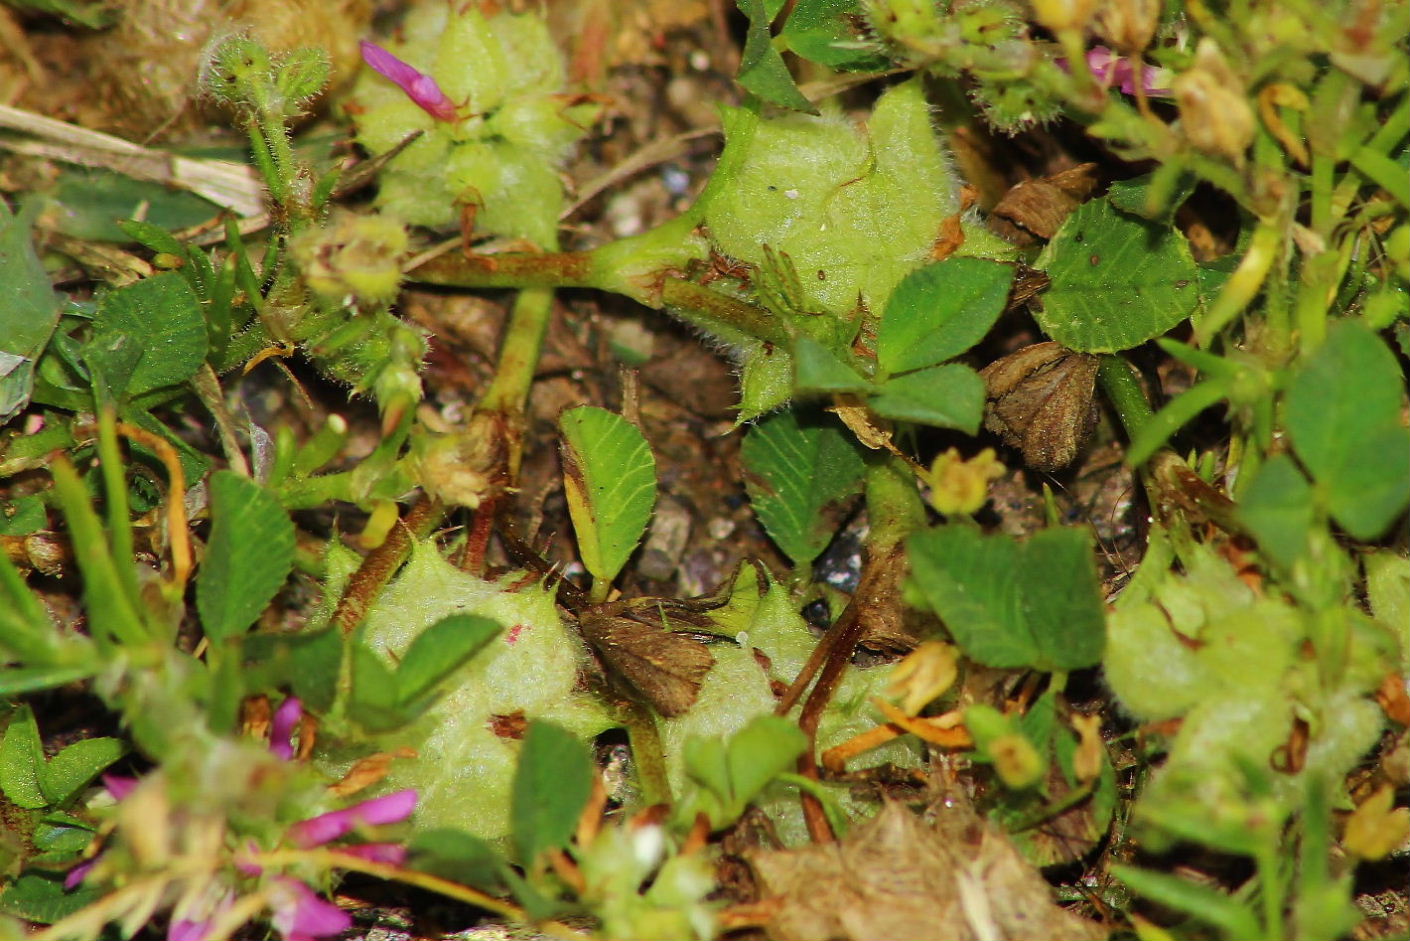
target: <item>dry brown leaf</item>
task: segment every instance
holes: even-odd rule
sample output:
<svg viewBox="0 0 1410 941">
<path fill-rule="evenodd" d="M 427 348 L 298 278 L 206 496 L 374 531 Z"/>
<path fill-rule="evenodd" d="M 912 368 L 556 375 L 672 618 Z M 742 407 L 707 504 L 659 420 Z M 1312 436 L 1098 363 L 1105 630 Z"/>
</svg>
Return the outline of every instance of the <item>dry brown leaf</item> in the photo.
<svg viewBox="0 0 1410 941">
<path fill-rule="evenodd" d="M 402 747 L 390 752 L 382 752 L 371 755 L 357 761 L 339 781 L 329 786 L 328 791 L 335 796 L 349 796 L 381 781 L 389 772 L 393 760 L 414 758 L 417 752 L 407 747 Z"/>
<path fill-rule="evenodd" d="M 993 209 L 991 228 L 1018 244 L 1030 245 L 1039 240 L 1051 239 L 1068 215 L 1090 195 L 1096 185 L 1095 164 L 1085 163 L 1045 178 L 1020 182 L 1007 192 Z"/>
<path fill-rule="evenodd" d="M 1385 677 L 1376 693 L 1376 699 L 1389 719 L 1402 726 L 1410 725 L 1410 693 L 1407 693 L 1407 685 L 1403 677 L 1391 672 Z"/>
<path fill-rule="evenodd" d="M 1050 341 L 1027 346 L 980 370 L 986 386 L 985 428 L 999 435 L 1009 445 L 1020 449 L 1028 466 L 1052 474 L 1073 462 L 1095 426 L 1097 415 L 1092 398 L 1099 361 L 1095 356 L 1074 352 Z"/>
<path fill-rule="evenodd" d="M 935 941 L 1046 939 L 1084 941 L 1108 936 L 1103 926 L 1071 914 L 1054 903 L 1049 886 L 1002 833 L 975 817 L 966 807 L 941 810 L 943 834 L 900 804 L 887 803 L 874 819 L 856 828 L 844 841 L 795 850 L 753 853 L 749 858 L 763 892 L 769 937 L 794 941 L 874 941 L 881 938 Z"/>
</svg>

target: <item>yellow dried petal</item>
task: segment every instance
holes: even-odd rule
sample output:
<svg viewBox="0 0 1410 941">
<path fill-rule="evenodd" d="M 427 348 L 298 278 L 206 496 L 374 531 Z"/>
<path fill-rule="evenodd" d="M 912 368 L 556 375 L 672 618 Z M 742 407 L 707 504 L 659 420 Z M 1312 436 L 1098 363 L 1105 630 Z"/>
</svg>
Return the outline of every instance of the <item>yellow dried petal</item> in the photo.
<svg viewBox="0 0 1410 941">
<path fill-rule="evenodd" d="M 964 460 L 956 449 L 952 448 L 935 458 L 930 471 L 931 502 L 938 511 L 946 515 L 973 514 L 983 507 L 987 497 L 989 482 L 1003 476 L 1006 470 L 992 448 L 986 448 L 972 459 Z"/>
<path fill-rule="evenodd" d="M 901 700 L 901 709 L 908 716 L 917 715 L 926 705 L 946 692 L 956 679 L 959 652 L 955 646 L 937 641 L 928 641 L 923 643 L 893 667 L 886 695 Z"/>
</svg>

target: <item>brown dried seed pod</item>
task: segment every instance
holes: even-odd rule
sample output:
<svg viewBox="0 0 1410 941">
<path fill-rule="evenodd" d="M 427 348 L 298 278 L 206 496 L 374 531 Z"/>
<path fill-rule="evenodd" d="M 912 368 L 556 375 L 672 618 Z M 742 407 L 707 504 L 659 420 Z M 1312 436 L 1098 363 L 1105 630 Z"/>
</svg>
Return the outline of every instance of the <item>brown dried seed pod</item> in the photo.
<svg viewBox="0 0 1410 941">
<path fill-rule="evenodd" d="M 578 615 L 583 635 L 612 673 L 664 716 L 673 717 L 683 714 L 694 704 L 705 676 L 715 663 L 714 655 L 705 644 L 685 634 L 672 631 L 654 617 L 649 605 L 615 602 L 591 607 Z"/>
<path fill-rule="evenodd" d="M 1071 351 L 1052 341 L 1028 346 L 995 362 L 980 372 L 986 383 L 985 427 L 1011 446 L 1019 449 L 1030 468 L 1055 473 L 1071 463 L 1095 425 L 1094 385 L 1099 361 L 1096 356 Z"/>
</svg>

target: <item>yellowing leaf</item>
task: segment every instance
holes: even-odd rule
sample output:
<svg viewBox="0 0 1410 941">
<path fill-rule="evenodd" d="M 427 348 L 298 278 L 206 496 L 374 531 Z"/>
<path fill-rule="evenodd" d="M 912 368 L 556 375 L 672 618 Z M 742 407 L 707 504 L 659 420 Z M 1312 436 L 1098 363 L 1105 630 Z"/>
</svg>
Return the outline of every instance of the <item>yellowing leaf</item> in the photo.
<svg viewBox="0 0 1410 941">
<path fill-rule="evenodd" d="M 649 522 L 656 498 L 655 461 L 641 432 L 619 415 L 601 408 L 584 406 L 564 412 L 559 421 L 563 436 L 561 446 L 565 492 L 583 564 L 599 583 L 610 583 L 627 561 Z"/>
<path fill-rule="evenodd" d="M 1395 794 L 1392 786 L 1386 785 L 1357 807 L 1347 822 L 1343 841 L 1346 849 L 1364 859 L 1375 860 L 1383 858 L 1402 844 L 1410 834 L 1410 808 L 1392 808 Z"/>
</svg>

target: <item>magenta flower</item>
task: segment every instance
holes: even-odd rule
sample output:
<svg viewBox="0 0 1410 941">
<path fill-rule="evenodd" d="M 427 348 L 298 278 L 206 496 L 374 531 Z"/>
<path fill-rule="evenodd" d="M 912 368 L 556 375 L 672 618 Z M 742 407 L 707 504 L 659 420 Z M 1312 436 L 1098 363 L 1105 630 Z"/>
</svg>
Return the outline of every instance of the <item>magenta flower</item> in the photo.
<svg viewBox="0 0 1410 941">
<path fill-rule="evenodd" d="M 358 827 L 399 822 L 409 817 L 414 810 L 417 802 L 416 789 L 407 789 L 362 802 L 345 809 L 326 813 L 294 824 L 288 831 L 289 838 L 297 846 L 304 848 L 320 846 L 349 833 Z"/>
<path fill-rule="evenodd" d="M 1135 70 L 1129 58 L 1119 56 L 1107 47 L 1098 45 L 1089 50 L 1086 56 L 1088 66 L 1097 80 L 1108 86 L 1115 86 L 1125 95 L 1135 95 Z M 1146 64 L 1143 73 L 1143 90 L 1147 96 L 1168 97 L 1172 94 L 1168 84 L 1172 74 L 1167 70 Z"/>
<path fill-rule="evenodd" d="M 182 920 L 173 920 L 169 925 L 165 941 L 205 941 L 209 928 L 209 923 L 204 921 Z"/>
<path fill-rule="evenodd" d="M 352 918 L 335 905 L 321 898 L 313 888 L 298 879 L 269 872 L 265 884 L 272 923 L 286 941 L 313 941 L 338 935 L 351 928 Z M 303 849 L 320 846 L 363 827 L 395 823 L 407 819 L 417 806 L 417 790 L 406 789 L 295 823 L 286 832 L 290 842 Z M 230 905 L 234 895 L 230 893 L 212 906 L 179 905 L 168 924 L 166 941 L 205 941 L 220 913 Z M 293 759 L 292 736 L 303 716 L 301 701 L 291 695 L 282 702 L 271 720 L 269 751 L 284 762 Z M 404 865 L 408 852 L 404 845 L 382 842 L 338 847 L 339 852 L 372 862 L 396 866 Z M 265 874 L 264 866 L 251 860 L 259 855 L 258 843 L 248 839 L 245 853 L 237 853 L 230 862 L 238 872 L 251 879 Z M 104 774 L 104 785 L 118 802 L 128 797 L 140 782 L 135 778 Z M 73 868 L 66 876 L 65 887 L 71 889 L 82 883 L 97 863 L 96 857 Z"/>
<path fill-rule="evenodd" d="M 105 787 L 116 801 L 120 801 L 126 798 L 135 788 L 139 782 L 137 778 L 104 773 L 102 779 Z"/>
<path fill-rule="evenodd" d="M 284 700 L 273 716 L 270 734 L 270 751 L 279 758 L 286 761 L 291 760 L 294 754 L 292 735 L 302 718 L 303 712 L 300 700 L 296 697 L 290 696 Z"/>
<path fill-rule="evenodd" d="M 125 799 L 136 787 L 139 782 L 137 778 L 112 774 L 105 772 L 101 775 L 104 785 L 116 802 Z M 72 890 L 84 881 L 101 857 L 101 854 L 74 867 L 66 874 L 64 882 L 65 890 Z"/>
<path fill-rule="evenodd" d="M 346 855 L 353 856 L 372 862 L 396 866 L 404 865 L 408 852 L 407 848 L 403 844 L 385 843 L 369 843 L 357 844 L 338 848 L 338 852 Z"/>
<path fill-rule="evenodd" d="M 364 40 L 360 42 L 361 57 L 372 69 L 385 77 L 402 89 L 411 100 L 436 120 L 451 122 L 457 120 L 456 107 L 440 88 L 433 77 L 420 71 L 374 43 Z"/>
<path fill-rule="evenodd" d="M 287 941 L 315 941 L 319 938 L 339 935 L 353 925 L 351 917 L 335 905 L 322 899 L 308 886 L 302 882 L 291 878 L 278 878 L 270 888 L 273 912 L 272 923 Z"/>
<path fill-rule="evenodd" d="M 98 857 L 81 863 L 69 870 L 65 877 L 64 885 L 65 891 L 72 890 L 82 883 L 97 863 Z"/>
</svg>

